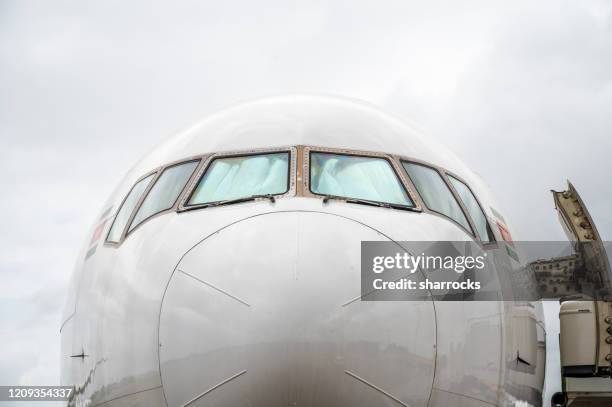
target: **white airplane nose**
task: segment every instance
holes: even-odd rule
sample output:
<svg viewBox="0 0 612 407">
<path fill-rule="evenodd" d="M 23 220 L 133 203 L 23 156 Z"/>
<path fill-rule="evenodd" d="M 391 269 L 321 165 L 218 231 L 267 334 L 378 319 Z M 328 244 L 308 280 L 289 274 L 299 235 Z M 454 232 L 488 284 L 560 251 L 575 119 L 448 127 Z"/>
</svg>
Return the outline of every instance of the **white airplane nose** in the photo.
<svg viewBox="0 0 612 407">
<path fill-rule="evenodd" d="M 198 243 L 180 261 L 168 286 L 161 309 L 159 332 L 160 365 L 164 392 L 169 406 L 361 406 L 425 406 L 430 395 L 434 371 L 435 347 L 435 316 L 432 302 L 360 302 L 360 243 L 367 240 L 385 240 L 384 236 L 363 224 L 335 215 L 316 212 L 276 212 L 245 219 L 228 226 Z"/>
</svg>

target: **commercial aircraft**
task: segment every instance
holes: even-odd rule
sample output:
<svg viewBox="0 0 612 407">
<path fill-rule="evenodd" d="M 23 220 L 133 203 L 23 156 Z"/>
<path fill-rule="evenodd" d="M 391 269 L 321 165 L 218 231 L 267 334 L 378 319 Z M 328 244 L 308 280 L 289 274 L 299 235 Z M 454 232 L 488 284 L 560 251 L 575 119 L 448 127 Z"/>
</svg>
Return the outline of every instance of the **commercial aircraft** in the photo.
<svg viewBox="0 0 612 407">
<path fill-rule="evenodd" d="M 217 113 L 151 151 L 132 168 L 106 202 L 78 258 L 61 326 L 61 381 L 77 390 L 68 405 L 82 406 L 357 406 L 465 407 L 542 405 L 546 350 L 542 306 L 538 301 L 360 301 L 360 253 L 362 241 L 468 241 L 485 250 L 512 242 L 511 227 L 485 183 L 454 155 L 408 124 L 369 105 L 344 98 L 313 95 L 290 95 L 249 102 Z"/>
</svg>

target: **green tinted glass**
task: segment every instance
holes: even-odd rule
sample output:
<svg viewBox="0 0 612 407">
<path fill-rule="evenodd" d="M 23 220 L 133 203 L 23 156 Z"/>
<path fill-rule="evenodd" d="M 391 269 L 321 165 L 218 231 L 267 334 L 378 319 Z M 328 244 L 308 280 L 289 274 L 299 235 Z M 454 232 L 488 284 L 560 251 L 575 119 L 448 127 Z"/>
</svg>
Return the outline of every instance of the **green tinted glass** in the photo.
<svg viewBox="0 0 612 407">
<path fill-rule="evenodd" d="M 125 199 L 115 218 L 115 219 L 107 237 L 107 241 L 112 242 L 119 242 L 124 229 L 134 209 L 148 185 L 155 175 L 153 174 L 135 184 L 128 195 Z"/>
<path fill-rule="evenodd" d="M 402 162 L 402 164 L 426 206 L 433 211 L 440 213 L 452 219 L 471 232 L 470 226 L 460 206 L 454 197 L 451 191 L 441 176 L 435 169 L 422 165 L 406 162 Z"/>
<path fill-rule="evenodd" d="M 130 231 L 144 220 L 159 212 L 163 211 L 172 207 L 198 164 L 197 160 L 190 162 L 169 167 L 163 172 L 144 200 L 135 217 L 130 227 Z"/>
<path fill-rule="evenodd" d="M 490 242 L 494 239 L 488 227 L 486 216 L 481 208 L 472 192 L 464 183 L 453 177 L 449 176 L 451 183 L 457 192 L 460 198 L 464 204 L 475 225 L 481 240 L 485 242 Z"/>
<path fill-rule="evenodd" d="M 414 205 L 389 162 L 383 158 L 312 152 L 310 156 L 310 189 L 315 194 L 339 196 L 349 198 L 354 198 L 410 206 Z"/>
<path fill-rule="evenodd" d="M 263 154 L 235 157 L 217 158 L 212 161 L 189 200 L 188 205 L 193 205 L 209 203 L 264 194 L 278 195 L 287 192 L 289 188 L 289 152 Z"/>
</svg>

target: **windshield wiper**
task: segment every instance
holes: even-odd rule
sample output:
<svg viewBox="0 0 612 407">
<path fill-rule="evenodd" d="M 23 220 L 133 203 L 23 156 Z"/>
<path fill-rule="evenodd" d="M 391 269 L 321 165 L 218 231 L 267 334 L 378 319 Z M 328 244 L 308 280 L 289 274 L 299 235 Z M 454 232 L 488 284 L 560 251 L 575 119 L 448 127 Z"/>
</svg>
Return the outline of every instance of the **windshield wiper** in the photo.
<svg viewBox="0 0 612 407">
<path fill-rule="evenodd" d="M 260 199 L 268 199 L 271 203 L 275 203 L 276 199 L 272 194 L 255 194 L 250 196 L 231 199 L 224 200 L 210 203 L 203 206 L 217 206 L 253 201 Z"/>
<path fill-rule="evenodd" d="M 273 203 L 277 202 L 275 196 L 271 194 L 257 194 L 249 196 L 231 199 L 228 199 L 214 202 L 199 204 L 191 205 L 186 207 L 181 211 L 186 211 L 200 209 L 210 207 L 214 207 L 239 203 L 258 200 L 262 199 L 266 199 Z"/>
<path fill-rule="evenodd" d="M 366 199 L 358 198 L 351 198 L 328 194 L 323 196 L 323 204 L 327 203 L 331 200 L 335 200 L 342 201 L 347 203 L 351 203 L 371 206 L 404 210 L 417 212 L 421 212 L 419 210 L 413 207 L 397 204 L 385 202 L 375 201 Z"/>
</svg>

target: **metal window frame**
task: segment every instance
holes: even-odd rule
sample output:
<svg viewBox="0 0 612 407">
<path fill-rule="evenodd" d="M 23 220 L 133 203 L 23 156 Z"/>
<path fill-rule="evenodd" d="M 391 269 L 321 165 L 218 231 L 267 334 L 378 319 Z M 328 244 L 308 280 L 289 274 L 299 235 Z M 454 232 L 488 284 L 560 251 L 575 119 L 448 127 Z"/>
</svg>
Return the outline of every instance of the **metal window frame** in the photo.
<svg viewBox="0 0 612 407">
<path fill-rule="evenodd" d="M 344 155 L 360 157 L 380 158 L 385 160 L 389 163 L 392 170 L 402 188 L 412 202 L 412 205 L 404 205 L 414 211 L 423 211 L 422 201 L 420 199 L 415 199 L 416 193 L 411 184 L 407 182 L 406 178 L 403 170 L 399 168 L 397 160 L 392 155 L 384 153 L 359 150 L 311 146 L 302 146 L 302 172 L 303 196 L 320 198 L 325 195 L 315 193 L 311 190 L 310 173 L 310 156 L 311 152 L 316 152 L 340 155 Z M 349 199 L 353 197 L 345 197 Z"/>
<path fill-rule="evenodd" d="M 454 190 L 450 186 L 448 181 L 445 176 L 444 171 L 440 168 L 427 163 L 419 162 L 410 159 L 398 158 L 403 170 L 406 174 L 407 177 L 419 195 L 422 202 L 423 207 L 427 209 L 427 212 L 443 217 L 444 219 L 449 220 L 455 224 L 471 236 L 475 238 L 478 236 L 469 214 Z M 407 170 L 404 168 L 403 163 L 407 163 L 422 166 L 433 170 L 440 178 L 459 207 L 463 214 L 469 227 L 469 230 L 463 225 L 454 219 L 447 215 L 431 208 L 426 204 Z"/>
<path fill-rule="evenodd" d="M 104 241 L 104 246 L 118 247 L 132 234 L 151 219 L 173 211 L 177 213 L 210 207 L 210 203 L 188 205 L 187 203 L 214 159 L 250 156 L 284 152 L 289 153 L 288 179 L 288 189 L 283 194 L 274 194 L 275 199 L 295 196 L 321 198 L 323 195 L 312 192 L 310 178 L 310 152 L 317 152 L 362 157 L 382 158 L 388 162 L 398 180 L 413 204 L 405 206 L 414 211 L 427 213 L 450 220 L 483 246 L 496 246 L 498 241 L 490 220 L 477 196 L 469 184 L 460 176 L 437 165 L 413 157 L 368 151 L 327 147 L 298 145 L 229 151 L 197 155 L 174 161 L 151 170 L 136 180 L 115 211 Z M 464 226 L 448 216 L 429 208 L 425 203 L 405 168 L 403 162 L 424 166 L 434 170 L 440 175 L 464 214 L 472 231 L 467 230 Z M 166 169 L 191 162 L 197 162 L 198 164 L 171 207 L 151 215 L 130 230 L 133 220 L 150 192 Z M 108 237 L 118 214 L 130 194 L 138 183 L 153 175 L 153 177 L 136 203 L 121 234 L 119 241 L 109 241 Z M 484 215 L 488 230 L 491 234 L 492 240 L 487 242 L 483 241 L 467 208 L 449 177 L 454 178 L 467 187 Z"/>
<path fill-rule="evenodd" d="M 176 210 L 178 203 L 183 195 L 186 187 L 191 181 L 202 165 L 203 159 L 207 155 L 200 155 L 173 161 L 148 172 L 137 179 L 123 199 L 117 210 L 113 216 L 113 221 L 105 239 L 104 246 L 119 247 L 126 239 L 132 233 L 149 220 L 153 218 Z M 199 162 L 186 185 L 179 194 L 176 201 L 172 207 L 154 214 L 144 220 L 131 230 L 130 227 L 136 214 L 139 210 L 151 190 L 157 182 L 163 172 L 168 168 L 193 161 L 199 161 Z M 123 229 L 120 238 L 117 242 L 107 240 L 117 215 L 123 206 L 127 198 L 135 186 L 141 181 L 152 175 L 154 176 L 137 202 L 129 217 L 125 227 Z"/>
<path fill-rule="evenodd" d="M 491 233 L 492 240 L 488 241 L 484 241 L 480 235 L 476 226 L 473 222 L 473 226 L 475 233 L 479 238 L 483 245 L 490 245 L 497 244 L 497 238 L 491 226 L 491 222 L 477 196 L 472 189 L 467 181 L 453 172 L 444 169 L 444 174 L 448 184 L 456 195 L 459 201 L 467 212 L 467 208 L 463 202 L 458 192 L 455 188 L 450 179 L 451 177 L 462 183 L 470 192 L 472 196 L 476 202 L 484 217 L 488 231 Z"/>
<path fill-rule="evenodd" d="M 217 159 L 224 158 L 244 157 L 280 153 L 289 153 L 288 178 L 288 183 L 286 191 L 280 194 L 272 194 L 276 198 L 283 198 L 296 195 L 296 173 L 297 149 L 294 145 L 284 147 L 276 147 L 252 149 L 215 153 L 208 155 L 202 164 L 192 182 L 189 183 L 177 207 L 177 212 L 181 212 L 211 207 L 214 202 L 210 202 L 198 204 L 188 204 L 195 190 L 210 167 L 213 161 Z"/>
<path fill-rule="evenodd" d="M 130 222 L 126 229 L 125 234 L 126 238 L 133 233 L 144 224 L 155 217 L 171 212 L 175 212 L 179 201 L 182 196 L 185 189 L 190 183 L 192 179 L 199 169 L 200 168 L 202 157 L 191 159 L 170 164 L 169 164 L 161 168 L 150 189 L 147 189 L 146 194 L 138 206 L 138 210 L 135 210 L 130 218 Z M 140 210 L 144 202 L 163 175 L 168 169 L 179 166 L 184 165 L 189 163 L 197 163 L 195 167 L 181 190 L 170 207 L 156 212 L 143 219 L 136 225 L 132 228 L 133 221 Z"/>
<path fill-rule="evenodd" d="M 148 191 L 157 179 L 159 168 L 148 172 L 144 175 L 138 178 L 133 184 L 123 198 L 120 204 L 115 212 L 112 216 L 112 221 L 105 237 L 104 244 L 106 246 L 119 246 L 124 239 L 127 227 L 131 222 L 134 212 L 138 209 L 143 198 L 148 192 Z M 119 239 L 115 241 L 108 240 L 111 231 L 117 219 L 117 217 L 131 193 L 138 183 L 151 176 L 153 177 L 145 189 L 136 203 L 126 223 L 121 232 Z"/>
<path fill-rule="evenodd" d="M 394 155 L 400 164 L 403 161 L 425 166 L 434 169 L 440 174 L 461 208 L 473 232 L 468 234 L 476 241 L 484 247 L 490 248 L 497 247 L 498 242 L 497 237 L 493 231 L 492 224 L 477 196 L 472 189 L 467 181 L 462 177 L 451 171 L 447 170 L 443 167 L 428 162 L 417 158 L 401 155 Z M 487 223 L 487 227 L 491 233 L 493 240 L 487 242 L 482 240 L 476 228 L 474 221 L 458 193 L 450 181 L 449 177 L 455 178 L 464 184 L 469 189 L 484 215 Z M 466 230 L 464 227 L 446 216 L 428 208 L 422 199 L 419 193 L 418 196 L 424 208 L 425 212 L 451 220 L 464 230 Z M 402 168 L 406 175 L 407 180 L 414 186 L 406 171 Z"/>
</svg>

